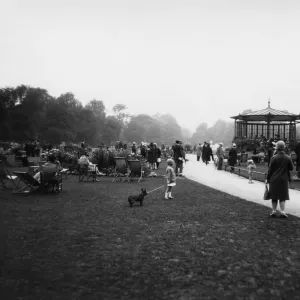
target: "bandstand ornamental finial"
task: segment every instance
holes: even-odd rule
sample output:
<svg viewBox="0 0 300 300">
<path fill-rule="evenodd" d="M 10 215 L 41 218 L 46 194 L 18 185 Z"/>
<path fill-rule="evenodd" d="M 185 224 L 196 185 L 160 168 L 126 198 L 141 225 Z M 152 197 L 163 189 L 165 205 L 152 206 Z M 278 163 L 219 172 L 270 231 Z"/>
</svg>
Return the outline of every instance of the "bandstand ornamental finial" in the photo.
<svg viewBox="0 0 300 300">
<path fill-rule="evenodd" d="M 268 104 L 268 108 L 270 108 L 270 99 L 269 97 Z"/>
</svg>

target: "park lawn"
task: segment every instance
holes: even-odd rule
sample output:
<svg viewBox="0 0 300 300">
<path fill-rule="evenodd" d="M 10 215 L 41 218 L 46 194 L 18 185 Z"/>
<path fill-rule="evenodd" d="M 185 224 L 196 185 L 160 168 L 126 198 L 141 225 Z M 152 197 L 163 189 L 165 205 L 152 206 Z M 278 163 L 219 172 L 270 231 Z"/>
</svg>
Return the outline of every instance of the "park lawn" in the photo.
<svg viewBox="0 0 300 300">
<path fill-rule="evenodd" d="M 140 188 L 151 190 L 164 184 L 162 177 L 150 178 L 140 183 L 111 182 L 111 178 L 103 177 L 96 183 L 78 183 L 78 177 L 70 176 L 64 183 L 64 191 L 59 195 L 11 196 L 11 190 L 0 192 L 0 209 L 1 215 L 0 232 L 1 262 L 0 271 L 1 299 L 234 299 L 299 299 L 300 281 L 300 219 L 290 215 L 287 220 L 278 218 L 272 219 L 268 218 L 271 209 L 223 193 L 184 178 L 179 178 L 173 194 L 174 200 L 163 200 L 163 191 L 156 191 L 146 196 L 144 206 L 128 207 L 127 195 L 139 193 Z"/>
</svg>

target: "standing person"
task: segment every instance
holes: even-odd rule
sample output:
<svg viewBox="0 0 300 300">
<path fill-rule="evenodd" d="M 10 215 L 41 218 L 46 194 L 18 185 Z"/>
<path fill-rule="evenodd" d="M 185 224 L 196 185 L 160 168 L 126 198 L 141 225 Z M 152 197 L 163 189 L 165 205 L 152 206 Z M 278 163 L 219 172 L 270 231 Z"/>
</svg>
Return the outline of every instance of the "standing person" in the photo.
<svg viewBox="0 0 300 300">
<path fill-rule="evenodd" d="M 223 143 L 221 143 L 223 142 L 219 143 L 219 146 L 216 151 L 216 154 L 218 158 L 218 165 L 217 170 L 222 170 L 223 164 L 223 162 L 225 154 L 223 147 Z"/>
<path fill-rule="evenodd" d="M 230 172 L 233 173 L 234 169 L 234 167 L 237 163 L 237 156 L 236 145 L 237 144 L 233 143 L 232 147 L 229 152 L 228 165 L 232 167 L 231 168 Z"/>
<path fill-rule="evenodd" d="M 136 144 L 137 143 L 133 142 L 132 149 L 132 153 L 136 154 L 137 153 L 137 149 Z"/>
<path fill-rule="evenodd" d="M 300 141 L 299 141 L 296 146 L 294 151 L 296 154 L 296 166 L 297 176 L 300 180 Z"/>
<path fill-rule="evenodd" d="M 270 164 L 270 162 L 274 152 L 273 148 L 273 144 L 271 142 L 268 146 L 267 154 L 267 158 L 268 168 Z"/>
<path fill-rule="evenodd" d="M 174 163 L 172 159 L 168 159 L 167 161 L 166 176 L 167 184 L 167 188 L 165 194 L 165 199 L 173 199 L 172 194 L 171 196 L 172 188 L 172 187 L 176 185 L 176 175 L 173 168 Z"/>
<path fill-rule="evenodd" d="M 153 165 L 154 169 L 157 169 L 157 165 L 158 151 L 157 143 L 153 143 L 153 158 L 154 162 Z"/>
<path fill-rule="evenodd" d="M 151 142 L 148 149 L 148 156 L 147 160 L 149 164 L 151 169 L 155 169 L 156 159 L 155 155 L 155 151 L 153 142 Z"/>
<path fill-rule="evenodd" d="M 180 146 L 180 141 L 176 140 L 175 143 L 175 145 L 173 147 L 173 155 L 175 162 L 175 173 L 177 177 L 179 175 L 179 171 L 180 167 L 183 162 L 183 149 L 181 145 Z"/>
<path fill-rule="evenodd" d="M 281 212 L 281 217 L 287 218 L 287 214 L 285 212 L 285 201 L 289 199 L 289 183 L 291 183 L 291 178 L 290 173 L 293 169 L 293 165 L 291 157 L 284 153 L 285 143 L 282 141 L 278 141 L 276 145 L 277 153 L 276 155 L 272 157 L 269 168 L 267 176 L 266 183 L 269 184 L 269 189 L 270 197 L 272 201 L 272 213 L 269 215 L 272 217 L 276 217 L 276 213 L 278 201 L 279 199 Z"/>
<path fill-rule="evenodd" d="M 205 141 L 203 146 L 202 149 L 202 160 L 204 164 L 205 162 L 205 158 L 207 154 L 207 142 Z"/>
<path fill-rule="evenodd" d="M 202 143 L 199 143 L 196 148 L 197 161 L 199 161 L 202 154 L 202 148 L 203 148 L 201 144 Z"/>
<path fill-rule="evenodd" d="M 252 177 L 253 179 L 253 172 L 255 168 L 256 170 L 256 165 L 255 165 L 253 160 L 251 159 L 249 160 L 248 161 L 248 166 L 247 166 L 249 178 L 249 184 L 253 184 Z"/>
<path fill-rule="evenodd" d="M 156 166 L 157 164 L 157 169 L 159 169 L 159 167 L 161 160 L 161 156 L 162 152 L 160 148 L 158 146 L 157 148 L 157 161 Z"/>
<path fill-rule="evenodd" d="M 212 148 L 211 148 L 209 143 L 207 143 L 205 154 L 204 160 L 206 165 L 208 164 L 212 157 L 212 160 L 214 160 L 213 154 L 212 152 Z"/>
</svg>

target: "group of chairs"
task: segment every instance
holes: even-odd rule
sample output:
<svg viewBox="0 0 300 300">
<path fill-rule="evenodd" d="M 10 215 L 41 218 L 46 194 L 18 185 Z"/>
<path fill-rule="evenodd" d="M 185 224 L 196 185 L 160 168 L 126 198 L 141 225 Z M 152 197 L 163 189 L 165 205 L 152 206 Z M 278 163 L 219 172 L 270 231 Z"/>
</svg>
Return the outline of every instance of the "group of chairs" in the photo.
<svg viewBox="0 0 300 300">
<path fill-rule="evenodd" d="M 3 161 L 0 161 L 0 181 L 3 187 L 6 188 L 5 180 L 9 180 L 14 184 L 13 194 L 27 194 L 31 193 L 35 191 L 49 192 L 50 191 L 59 194 L 62 190 L 63 176 L 64 172 L 58 172 L 60 173 L 52 172 L 46 172 L 40 171 L 40 181 L 34 178 L 35 177 L 28 172 L 20 171 L 14 171 L 13 174 L 7 169 Z"/>
<path fill-rule="evenodd" d="M 124 157 L 115 157 L 115 167 L 114 169 L 112 182 L 113 182 L 119 177 L 121 181 L 125 181 L 130 182 L 131 178 L 135 176 L 139 176 L 138 182 L 140 182 L 143 178 L 144 177 L 143 164 L 141 160 L 131 160 L 127 159 Z"/>
</svg>

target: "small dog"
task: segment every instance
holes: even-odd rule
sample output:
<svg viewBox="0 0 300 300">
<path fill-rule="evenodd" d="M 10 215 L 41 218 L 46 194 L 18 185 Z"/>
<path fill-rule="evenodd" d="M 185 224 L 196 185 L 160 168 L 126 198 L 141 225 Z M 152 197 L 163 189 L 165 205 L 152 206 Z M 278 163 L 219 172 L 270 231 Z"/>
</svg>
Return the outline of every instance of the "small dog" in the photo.
<svg viewBox="0 0 300 300">
<path fill-rule="evenodd" d="M 141 194 L 139 195 L 132 195 L 128 197 L 128 201 L 130 205 L 131 208 L 134 202 L 140 202 L 140 206 L 143 206 L 143 201 L 145 196 L 149 194 L 146 191 L 146 189 L 141 189 Z"/>
</svg>

